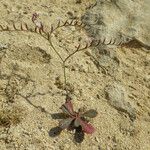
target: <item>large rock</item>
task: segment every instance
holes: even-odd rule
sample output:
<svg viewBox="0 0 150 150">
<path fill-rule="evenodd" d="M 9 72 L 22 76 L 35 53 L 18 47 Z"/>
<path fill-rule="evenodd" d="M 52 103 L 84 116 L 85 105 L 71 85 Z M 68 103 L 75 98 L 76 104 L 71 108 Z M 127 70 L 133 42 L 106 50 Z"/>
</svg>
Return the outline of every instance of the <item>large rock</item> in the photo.
<svg viewBox="0 0 150 150">
<path fill-rule="evenodd" d="M 113 107 L 119 111 L 123 112 L 128 114 L 131 120 L 134 121 L 136 117 L 135 110 L 130 104 L 127 99 L 128 98 L 126 90 L 120 83 L 114 82 L 113 83 L 106 86 L 105 90 L 106 98 L 109 104 Z"/>
<path fill-rule="evenodd" d="M 90 34 L 89 35 L 95 38 L 101 38 L 106 37 L 108 42 L 109 42 L 110 38 L 117 38 L 118 42 L 121 40 L 125 43 L 126 43 L 131 40 L 135 40 L 135 39 L 144 47 L 148 49 L 150 49 L 150 0 L 101 0 L 97 0 L 96 4 L 90 7 L 82 18 L 82 21 L 89 26 L 86 31 Z"/>
</svg>

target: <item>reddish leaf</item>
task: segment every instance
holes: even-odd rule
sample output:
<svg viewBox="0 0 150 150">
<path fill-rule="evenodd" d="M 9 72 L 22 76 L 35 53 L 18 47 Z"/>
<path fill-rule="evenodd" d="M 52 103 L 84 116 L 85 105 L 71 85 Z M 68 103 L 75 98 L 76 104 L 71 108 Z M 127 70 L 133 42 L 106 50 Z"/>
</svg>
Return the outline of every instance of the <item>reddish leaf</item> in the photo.
<svg viewBox="0 0 150 150">
<path fill-rule="evenodd" d="M 67 107 L 65 108 L 69 108 L 67 109 L 71 112 L 69 113 L 74 113 L 73 106 L 71 102 L 71 100 L 66 100 L 65 106 Z"/>
<path fill-rule="evenodd" d="M 66 113 L 72 115 L 76 114 L 75 113 L 73 109 L 73 104 L 72 106 L 71 100 L 66 100 L 65 104 L 63 104 L 61 108 L 65 114 Z"/>
<path fill-rule="evenodd" d="M 71 115 L 68 109 L 67 109 L 63 104 L 60 108 L 63 112 L 64 113 L 70 116 Z"/>
<path fill-rule="evenodd" d="M 90 124 L 80 119 L 78 119 L 80 123 L 81 127 L 82 125 L 82 129 L 85 133 L 89 134 L 92 134 L 95 130 L 95 128 Z"/>
</svg>

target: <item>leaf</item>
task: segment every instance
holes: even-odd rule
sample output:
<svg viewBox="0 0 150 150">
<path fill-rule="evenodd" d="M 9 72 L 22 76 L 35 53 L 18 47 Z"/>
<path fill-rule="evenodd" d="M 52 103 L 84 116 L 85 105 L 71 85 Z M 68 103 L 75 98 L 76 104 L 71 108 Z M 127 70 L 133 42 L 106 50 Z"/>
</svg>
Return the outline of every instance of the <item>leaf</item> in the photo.
<svg viewBox="0 0 150 150">
<path fill-rule="evenodd" d="M 74 119 L 75 118 L 69 118 L 62 120 L 59 122 L 59 126 L 61 129 L 65 129 L 69 127 L 71 123 Z"/>
<path fill-rule="evenodd" d="M 76 119 L 75 119 L 74 123 L 74 127 L 79 127 L 80 126 L 80 122 L 78 118 Z"/>
<path fill-rule="evenodd" d="M 72 106 L 71 100 L 66 100 L 65 104 L 63 104 L 61 108 L 63 112 L 69 115 L 74 115 L 75 113 L 73 109 L 73 104 Z"/>
<path fill-rule="evenodd" d="M 71 100 L 66 100 L 65 104 L 64 104 L 67 109 L 68 109 L 71 114 L 74 114 L 73 106 Z"/>
<path fill-rule="evenodd" d="M 56 137 L 56 136 L 60 135 L 60 134 L 62 130 L 60 127 L 55 127 L 51 129 L 50 128 L 49 135 L 51 137 Z"/>
<path fill-rule="evenodd" d="M 90 134 L 94 133 L 95 129 L 92 125 L 80 119 L 79 120 L 80 124 L 82 127 L 82 129 L 85 133 Z"/>
<path fill-rule="evenodd" d="M 69 116 L 65 113 L 55 113 L 51 114 L 52 119 L 67 119 Z"/>
<path fill-rule="evenodd" d="M 68 109 L 67 109 L 63 104 L 60 108 L 63 112 L 64 113 L 70 116 L 71 115 Z"/>
<path fill-rule="evenodd" d="M 98 112 L 96 111 L 97 110 L 91 109 L 87 111 L 80 116 L 86 117 L 93 118 L 97 116 Z"/>
<path fill-rule="evenodd" d="M 84 139 L 84 133 L 81 126 L 80 126 L 76 128 L 75 133 L 75 134 L 74 138 L 75 142 L 80 143 L 82 143 Z"/>
</svg>

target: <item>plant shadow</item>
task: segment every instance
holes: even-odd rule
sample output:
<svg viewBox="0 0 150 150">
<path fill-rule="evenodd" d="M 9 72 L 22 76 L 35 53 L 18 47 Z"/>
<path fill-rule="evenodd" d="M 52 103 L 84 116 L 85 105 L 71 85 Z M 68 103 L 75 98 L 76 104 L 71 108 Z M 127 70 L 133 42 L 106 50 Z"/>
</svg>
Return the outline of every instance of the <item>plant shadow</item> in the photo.
<svg viewBox="0 0 150 150">
<path fill-rule="evenodd" d="M 77 143 L 82 143 L 84 139 L 84 133 L 81 126 L 77 127 L 73 127 L 68 129 L 69 130 L 75 130 L 74 138 L 74 142 Z M 58 126 L 51 128 L 49 132 L 48 131 L 49 136 L 54 138 L 55 137 L 59 136 L 63 130 L 63 129 Z M 51 117 L 54 119 L 64 119 L 68 117 L 66 116 L 62 113 L 53 113 L 55 114 L 51 114 Z"/>
<path fill-rule="evenodd" d="M 80 126 L 76 128 L 75 127 L 74 141 L 76 143 L 82 143 L 84 139 L 84 132 L 82 131 L 82 127 Z M 52 138 L 59 136 L 61 134 L 62 130 L 58 125 L 57 127 L 55 127 L 51 128 L 49 132 L 48 132 L 50 137 L 54 137 Z"/>
</svg>

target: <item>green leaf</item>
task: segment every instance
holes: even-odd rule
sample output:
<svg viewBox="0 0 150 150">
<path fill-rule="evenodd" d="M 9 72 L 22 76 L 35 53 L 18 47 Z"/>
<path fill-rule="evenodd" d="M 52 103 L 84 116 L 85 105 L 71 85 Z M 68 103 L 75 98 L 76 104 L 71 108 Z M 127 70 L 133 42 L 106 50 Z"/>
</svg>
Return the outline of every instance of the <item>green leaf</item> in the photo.
<svg viewBox="0 0 150 150">
<path fill-rule="evenodd" d="M 85 117 L 93 118 L 97 116 L 98 112 L 96 111 L 97 110 L 91 109 L 87 111 L 80 116 Z"/>
<path fill-rule="evenodd" d="M 54 113 L 52 114 L 51 115 L 52 119 L 66 119 L 70 116 L 65 113 Z"/>
<path fill-rule="evenodd" d="M 71 123 L 74 119 L 75 118 L 69 118 L 62 120 L 59 122 L 59 126 L 61 129 L 65 129 L 69 127 Z"/>
<path fill-rule="evenodd" d="M 79 127 L 80 125 L 79 119 L 77 119 L 79 118 L 75 119 L 74 124 L 75 127 Z"/>
</svg>

